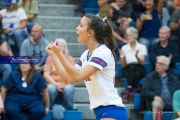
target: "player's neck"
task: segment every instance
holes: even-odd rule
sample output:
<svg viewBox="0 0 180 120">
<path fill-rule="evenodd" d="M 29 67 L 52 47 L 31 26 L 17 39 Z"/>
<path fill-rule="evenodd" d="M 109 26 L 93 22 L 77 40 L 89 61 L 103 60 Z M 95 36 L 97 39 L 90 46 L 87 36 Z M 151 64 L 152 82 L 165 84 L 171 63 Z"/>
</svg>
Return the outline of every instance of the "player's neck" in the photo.
<svg viewBox="0 0 180 120">
<path fill-rule="evenodd" d="M 92 42 L 87 45 L 88 48 L 90 53 L 92 53 L 99 45 L 99 43 L 97 42 Z"/>
</svg>

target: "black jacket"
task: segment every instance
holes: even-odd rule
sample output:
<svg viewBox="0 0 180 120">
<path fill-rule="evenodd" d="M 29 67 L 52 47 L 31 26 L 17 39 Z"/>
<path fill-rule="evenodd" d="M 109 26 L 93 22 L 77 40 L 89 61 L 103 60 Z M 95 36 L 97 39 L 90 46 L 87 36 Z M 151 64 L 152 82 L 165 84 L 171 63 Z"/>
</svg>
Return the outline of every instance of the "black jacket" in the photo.
<svg viewBox="0 0 180 120">
<path fill-rule="evenodd" d="M 161 94 L 161 80 L 156 71 L 153 71 L 153 72 L 147 75 L 146 78 L 146 79 L 143 85 L 141 93 L 142 98 L 141 103 L 141 109 L 146 110 L 151 110 L 152 108 L 152 101 L 153 101 L 155 96 L 160 96 Z M 173 98 L 173 94 L 176 90 L 180 89 L 180 83 L 179 79 L 175 76 L 171 74 L 167 73 L 168 79 L 168 87 L 171 95 Z"/>
</svg>

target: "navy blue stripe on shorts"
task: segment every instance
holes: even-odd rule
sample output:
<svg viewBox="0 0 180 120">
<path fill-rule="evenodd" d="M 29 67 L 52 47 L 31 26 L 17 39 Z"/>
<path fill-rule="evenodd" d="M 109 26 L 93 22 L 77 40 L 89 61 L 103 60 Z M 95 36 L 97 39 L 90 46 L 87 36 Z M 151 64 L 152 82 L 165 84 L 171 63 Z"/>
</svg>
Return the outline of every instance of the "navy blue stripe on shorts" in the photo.
<svg viewBox="0 0 180 120">
<path fill-rule="evenodd" d="M 100 106 L 96 108 L 93 109 L 94 112 L 96 117 L 96 120 L 100 120 L 104 118 L 112 118 L 116 120 L 127 120 L 128 117 L 127 112 L 125 107 L 121 107 L 113 105 L 109 105 L 107 106 Z"/>
</svg>

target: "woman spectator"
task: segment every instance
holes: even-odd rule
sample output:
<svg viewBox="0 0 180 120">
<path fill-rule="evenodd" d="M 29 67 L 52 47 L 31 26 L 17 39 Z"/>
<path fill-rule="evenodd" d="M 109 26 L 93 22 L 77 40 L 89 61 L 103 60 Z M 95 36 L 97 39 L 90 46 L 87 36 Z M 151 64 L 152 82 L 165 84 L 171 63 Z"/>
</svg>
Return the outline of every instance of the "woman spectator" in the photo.
<svg viewBox="0 0 180 120">
<path fill-rule="evenodd" d="M 5 3 L 6 6 L 5 9 L 1 10 L 0 13 L 2 16 L 3 33 L 3 35 L 2 39 L 7 41 L 8 43 L 9 50 L 11 49 L 10 46 L 10 45 L 14 45 L 13 46 L 17 44 L 18 49 L 20 50 L 22 42 L 26 39 L 28 34 L 26 28 L 26 22 L 27 18 L 26 14 L 23 9 L 17 7 L 19 6 L 16 4 L 16 0 L 6 0 Z"/>
<path fill-rule="evenodd" d="M 20 0 L 18 3 L 19 7 L 23 8 L 25 11 L 28 19 L 27 24 L 27 29 L 30 34 L 32 28 L 34 24 L 37 24 L 37 16 L 39 12 L 38 1 L 36 0 Z"/>
<path fill-rule="evenodd" d="M 48 113 L 49 107 L 49 98 L 47 86 L 45 81 L 41 75 L 41 74 L 35 71 L 35 68 L 33 64 L 20 64 L 20 67 L 15 71 L 10 74 L 8 78 L 3 84 L 1 91 L 2 99 L 4 103 L 6 114 L 8 119 L 13 120 L 19 120 L 23 119 L 22 112 L 27 112 L 30 120 L 40 120 Z M 42 96 L 44 100 L 44 104 L 42 98 Z"/>
<path fill-rule="evenodd" d="M 61 80 L 61 79 L 58 74 L 54 66 L 52 61 L 51 60 L 50 55 L 46 60 L 46 62 L 44 66 L 44 77 L 46 80 L 48 84 L 48 88 L 50 99 L 50 108 L 52 108 L 58 95 L 58 94 L 62 96 L 62 101 L 65 103 L 64 106 L 67 109 L 73 109 L 74 101 L 74 85 L 72 84 L 65 85 Z M 75 64 L 74 58 L 71 56 L 70 55 L 68 50 L 67 45 L 65 40 L 61 38 L 58 38 L 60 39 L 56 39 L 61 43 L 63 50 L 62 48 L 63 53 L 66 57 L 67 61 L 69 61 L 70 64 L 74 66 Z M 52 111 L 55 112 L 59 112 L 57 111 Z"/>
<path fill-rule="evenodd" d="M 158 5 L 156 10 L 155 6 L 156 6 L 155 0 L 146 0 L 145 3 L 146 12 L 145 10 L 143 13 L 139 14 L 139 15 L 136 22 L 137 23 L 136 28 L 138 29 L 139 33 L 139 38 L 140 36 L 139 41 L 140 43 L 145 45 L 147 48 L 148 50 L 149 48 L 149 46 L 153 44 L 158 42 L 159 41 L 158 36 L 159 30 L 161 26 L 161 22 L 160 22 L 162 15 L 161 17 L 162 13 L 163 5 L 163 0 L 159 0 Z"/>
<path fill-rule="evenodd" d="M 122 99 L 122 100 L 126 101 L 130 99 L 131 96 L 130 95 L 135 92 L 139 92 L 139 89 L 137 89 L 139 86 L 139 80 L 145 76 L 145 70 L 142 64 L 144 63 L 145 56 L 147 55 L 147 51 L 145 46 L 137 42 L 138 34 L 138 30 L 132 27 L 131 27 L 126 30 L 128 44 L 124 45 L 121 50 L 120 48 L 119 50 L 121 57 L 120 55 L 120 60 L 119 60 L 122 64 L 123 68 L 122 69 L 122 76 L 126 78 L 127 78 L 128 82 L 128 91 L 123 94 Z"/>
</svg>

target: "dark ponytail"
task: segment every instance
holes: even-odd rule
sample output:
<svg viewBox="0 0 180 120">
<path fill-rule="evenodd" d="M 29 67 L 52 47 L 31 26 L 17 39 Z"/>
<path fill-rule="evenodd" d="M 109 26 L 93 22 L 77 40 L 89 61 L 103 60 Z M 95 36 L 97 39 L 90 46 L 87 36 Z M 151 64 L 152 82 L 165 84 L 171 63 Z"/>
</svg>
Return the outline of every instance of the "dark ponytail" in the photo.
<svg viewBox="0 0 180 120">
<path fill-rule="evenodd" d="M 104 19 L 104 20 L 94 15 L 85 15 L 85 17 L 89 18 L 88 29 L 89 31 L 90 29 L 94 31 L 95 35 L 94 36 L 97 41 L 101 44 L 105 44 L 111 51 L 113 55 L 115 62 L 116 60 L 115 55 L 115 51 L 117 48 L 117 44 L 112 34 L 112 28 L 109 21 L 106 19 Z"/>
</svg>

